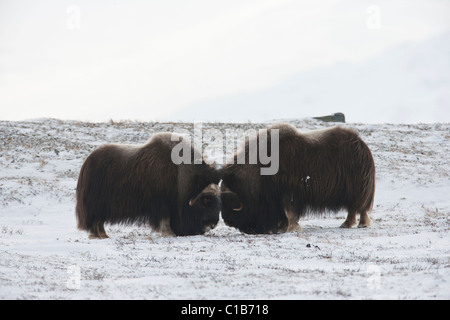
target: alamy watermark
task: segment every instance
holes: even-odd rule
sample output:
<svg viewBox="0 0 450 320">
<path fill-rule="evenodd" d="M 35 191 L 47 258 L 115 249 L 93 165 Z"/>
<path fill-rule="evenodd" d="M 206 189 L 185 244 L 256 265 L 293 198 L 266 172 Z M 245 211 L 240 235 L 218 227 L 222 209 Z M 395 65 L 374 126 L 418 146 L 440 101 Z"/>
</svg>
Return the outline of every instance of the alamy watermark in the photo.
<svg viewBox="0 0 450 320">
<path fill-rule="evenodd" d="M 69 277 L 66 282 L 66 287 L 71 290 L 76 290 L 80 289 L 81 285 L 81 270 L 79 266 L 77 265 L 71 265 L 67 267 L 67 271 L 66 271 L 69 276 Z"/>
<path fill-rule="evenodd" d="M 366 275 L 368 275 L 367 282 L 367 288 L 371 290 L 377 290 L 381 288 L 381 270 L 379 266 L 375 265 L 368 265 L 366 269 Z"/>
<path fill-rule="evenodd" d="M 370 5 L 366 10 L 368 17 L 366 21 L 366 25 L 368 29 L 373 30 L 377 30 L 381 29 L 381 11 L 379 6 L 377 5 Z"/>
<path fill-rule="evenodd" d="M 279 168 L 279 129 L 261 129 L 257 131 L 253 129 L 246 130 L 240 129 L 226 129 L 224 134 L 221 130 L 210 128 L 204 130 L 201 123 L 194 123 L 193 145 L 195 154 L 192 161 L 191 145 L 180 139 L 180 136 L 189 138 L 192 134 L 187 130 L 180 130 L 172 135 L 171 140 L 175 142 L 180 142 L 172 149 L 171 158 L 173 163 L 178 164 L 200 164 L 204 161 L 209 164 L 215 164 L 219 165 L 228 164 L 262 164 L 260 171 L 261 175 L 273 175 L 277 173 Z M 247 150 L 241 150 L 237 152 L 236 157 L 234 157 L 235 152 L 238 148 L 236 141 L 248 139 L 248 146 Z M 267 132 L 270 131 L 270 140 Z M 204 152 L 208 157 L 203 156 Z"/>
<path fill-rule="evenodd" d="M 81 29 L 81 10 L 80 6 L 76 5 L 69 5 L 66 10 L 67 16 L 66 25 L 69 30 L 77 30 Z"/>
</svg>

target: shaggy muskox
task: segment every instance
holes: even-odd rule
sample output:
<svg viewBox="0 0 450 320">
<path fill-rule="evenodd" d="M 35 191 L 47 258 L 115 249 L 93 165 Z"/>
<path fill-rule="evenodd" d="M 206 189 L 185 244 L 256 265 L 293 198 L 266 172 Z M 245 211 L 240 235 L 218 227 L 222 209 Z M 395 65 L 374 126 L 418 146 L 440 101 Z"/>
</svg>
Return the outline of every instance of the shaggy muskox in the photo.
<svg viewBox="0 0 450 320">
<path fill-rule="evenodd" d="M 219 172 L 201 158 L 194 161 L 194 156 L 202 155 L 188 140 L 172 133 L 160 133 L 152 136 L 146 144 L 139 146 L 109 144 L 96 149 L 87 157 L 80 171 L 76 192 L 76 215 L 79 229 L 89 231 L 91 238 L 104 238 L 108 237 L 104 229 L 104 223 L 131 223 L 146 224 L 167 235 L 189 235 L 202 234 L 208 230 L 215 227 L 219 219 L 220 207 Z M 173 161 L 174 157 L 179 159 L 181 152 L 187 161 Z M 186 156 L 186 152 L 190 152 L 190 156 Z"/>
<path fill-rule="evenodd" d="M 239 157 L 249 159 L 249 147 L 254 140 L 247 139 L 242 150 L 234 154 L 234 160 L 223 168 L 221 189 L 222 195 L 222 216 L 226 224 L 247 233 L 272 233 L 287 232 L 301 229 L 298 223 L 299 218 L 309 213 L 336 212 L 342 209 L 347 209 L 348 215 L 341 227 L 349 228 L 355 225 L 357 214 L 361 215 L 358 227 L 367 227 L 372 223 L 368 214 L 373 206 L 375 186 L 375 167 L 372 155 L 368 147 L 354 130 L 341 127 L 336 127 L 304 133 L 298 132 L 293 126 L 286 124 L 280 124 L 267 128 L 265 141 L 261 141 L 261 133 L 254 138 L 259 148 L 262 143 L 267 143 L 267 150 L 272 156 L 279 151 L 279 165 L 276 174 L 262 175 L 261 168 L 268 167 L 259 160 L 253 164 L 247 162 L 239 164 Z M 274 137 L 278 139 L 278 145 L 272 141 Z"/>
</svg>

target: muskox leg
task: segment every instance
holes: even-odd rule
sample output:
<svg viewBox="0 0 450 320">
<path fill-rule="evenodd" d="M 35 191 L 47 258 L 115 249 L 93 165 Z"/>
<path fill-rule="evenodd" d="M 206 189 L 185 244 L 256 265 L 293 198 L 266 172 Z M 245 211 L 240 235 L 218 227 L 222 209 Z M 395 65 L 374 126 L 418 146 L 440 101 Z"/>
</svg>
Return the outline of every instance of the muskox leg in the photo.
<svg viewBox="0 0 450 320">
<path fill-rule="evenodd" d="M 369 227 L 371 224 L 371 219 L 367 211 L 362 211 L 360 214 L 360 218 L 358 226 L 358 228 L 362 228 Z"/>
<path fill-rule="evenodd" d="M 357 214 L 356 210 L 350 209 L 348 209 L 348 214 L 346 219 L 342 225 L 339 227 L 344 228 L 350 228 L 357 224 L 357 219 L 356 214 Z"/>
<path fill-rule="evenodd" d="M 104 223 L 102 222 L 95 222 L 91 228 L 90 229 L 89 239 L 102 239 L 109 238 L 104 228 Z"/>
<path fill-rule="evenodd" d="M 175 235 L 170 226 L 170 219 L 168 218 L 164 219 L 162 219 L 159 225 L 158 231 L 161 232 L 162 236 L 165 237 L 170 237 L 175 236 Z"/>
<path fill-rule="evenodd" d="M 288 219 L 288 226 L 286 232 L 301 232 L 302 230 L 302 229 L 298 222 L 298 215 L 297 215 L 291 210 L 285 210 L 285 213 Z"/>
<path fill-rule="evenodd" d="M 293 194 L 283 196 L 283 203 L 285 215 L 288 221 L 288 225 L 286 229 L 287 230 L 280 230 L 280 232 L 301 232 L 302 230 L 301 226 L 299 225 L 298 221 L 300 214 L 296 213 L 301 209 L 295 207 L 294 204 L 294 198 Z"/>
</svg>

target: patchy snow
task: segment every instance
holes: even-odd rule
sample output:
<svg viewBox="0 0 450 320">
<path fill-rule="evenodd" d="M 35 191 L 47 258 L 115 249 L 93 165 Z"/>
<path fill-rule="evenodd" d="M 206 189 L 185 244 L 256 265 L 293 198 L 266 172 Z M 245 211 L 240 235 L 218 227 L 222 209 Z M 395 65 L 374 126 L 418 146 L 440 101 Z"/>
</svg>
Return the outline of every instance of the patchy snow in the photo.
<svg viewBox="0 0 450 320">
<path fill-rule="evenodd" d="M 339 229 L 347 213 L 301 219 L 302 232 L 274 235 L 246 235 L 220 222 L 217 228 L 202 236 L 164 238 L 146 227 L 107 225 L 110 238 L 103 240 L 88 240 L 87 233 L 76 230 L 74 193 L 79 170 L 87 154 L 103 143 L 144 143 L 154 132 L 165 131 L 192 130 L 192 123 L 145 123 L 141 122 L 93 123 L 40 119 L 20 122 L 0 122 L 0 299 L 346 299 L 450 299 L 450 124 L 420 124 L 410 125 L 374 124 L 343 124 L 356 128 L 372 150 L 377 168 L 377 185 L 372 227 L 365 229 Z M 268 124 L 245 124 L 203 123 L 203 131 L 213 128 L 218 130 L 260 128 Z M 290 123 L 305 131 L 332 125 L 311 120 L 296 121 Z"/>
</svg>

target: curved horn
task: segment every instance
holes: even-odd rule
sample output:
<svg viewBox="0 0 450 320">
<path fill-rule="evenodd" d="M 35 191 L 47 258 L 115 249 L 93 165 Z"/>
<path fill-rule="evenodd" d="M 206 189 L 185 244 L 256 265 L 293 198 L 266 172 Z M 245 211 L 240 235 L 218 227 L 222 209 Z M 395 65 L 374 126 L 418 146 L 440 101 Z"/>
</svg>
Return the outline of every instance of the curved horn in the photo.
<svg viewBox="0 0 450 320">
<path fill-rule="evenodd" d="M 243 208 L 243 204 L 244 203 L 240 202 L 240 207 L 238 208 L 233 208 L 233 211 L 241 211 Z"/>
<path fill-rule="evenodd" d="M 216 196 L 220 195 L 220 190 L 217 184 L 212 183 L 206 187 L 196 196 L 190 199 L 189 204 L 191 206 L 193 206 L 196 202 L 199 198 L 200 199 L 203 195 L 208 194 Z"/>
<path fill-rule="evenodd" d="M 192 206 L 193 206 L 198 199 L 199 195 L 197 197 L 193 198 L 189 201 L 189 205 Z"/>
<path fill-rule="evenodd" d="M 232 208 L 233 211 L 241 211 L 243 208 L 243 204 L 239 199 L 236 193 L 230 190 L 226 185 L 222 183 L 221 189 L 222 188 L 221 194 L 224 195 L 230 195 L 237 199 L 239 201 L 240 205 L 238 208 Z"/>
</svg>

